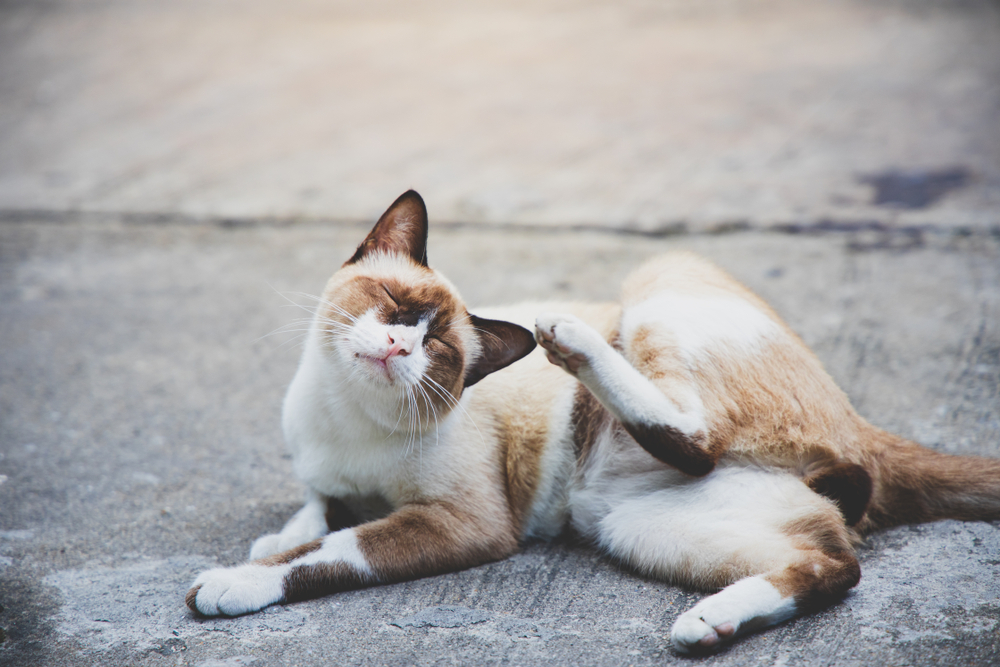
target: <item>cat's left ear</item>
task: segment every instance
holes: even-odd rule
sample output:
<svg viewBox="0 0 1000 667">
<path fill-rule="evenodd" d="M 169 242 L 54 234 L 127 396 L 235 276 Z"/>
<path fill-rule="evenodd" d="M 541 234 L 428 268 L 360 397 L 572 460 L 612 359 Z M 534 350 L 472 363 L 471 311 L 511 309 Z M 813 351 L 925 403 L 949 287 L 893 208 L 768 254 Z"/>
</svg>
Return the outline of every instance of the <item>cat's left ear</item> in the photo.
<svg viewBox="0 0 1000 667">
<path fill-rule="evenodd" d="M 364 241 L 358 247 L 355 253 L 345 264 L 353 264 L 372 252 L 379 251 L 406 255 L 422 266 L 427 267 L 427 255 L 426 250 L 428 231 L 428 221 L 426 207 L 422 198 L 415 190 L 409 190 L 402 195 L 386 210 Z"/>
<path fill-rule="evenodd" d="M 464 384 L 465 388 L 473 385 L 486 376 L 507 366 L 524 357 L 534 349 L 536 342 L 532 333 L 523 327 L 509 322 L 481 318 L 470 314 L 470 318 L 480 342 L 482 351 L 480 355 L 466 370 Z"/>
</svg>

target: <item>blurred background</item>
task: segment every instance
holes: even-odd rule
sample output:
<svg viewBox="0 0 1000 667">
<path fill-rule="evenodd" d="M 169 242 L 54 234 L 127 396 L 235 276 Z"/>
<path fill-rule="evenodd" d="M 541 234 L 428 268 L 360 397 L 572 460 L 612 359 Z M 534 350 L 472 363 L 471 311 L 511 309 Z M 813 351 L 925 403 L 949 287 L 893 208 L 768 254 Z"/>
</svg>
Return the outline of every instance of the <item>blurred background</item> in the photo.
<svg viewBox="0 0 1000 667">
<path fill-rule="evenodd" d="M 995 226 L 1000 205 L 1000 4 L 994 0 L 618 0 L 347 1 L 329 0 L 4 0 L 0 5 L 0 209 L 7 211 L 92 211 L 219 218 L 372 219 L 398 194 L 411 186 L 423 192 L 435 221 L 607 226 L 652 231 L 878 221 L 887 225 Z"/>
</svg>

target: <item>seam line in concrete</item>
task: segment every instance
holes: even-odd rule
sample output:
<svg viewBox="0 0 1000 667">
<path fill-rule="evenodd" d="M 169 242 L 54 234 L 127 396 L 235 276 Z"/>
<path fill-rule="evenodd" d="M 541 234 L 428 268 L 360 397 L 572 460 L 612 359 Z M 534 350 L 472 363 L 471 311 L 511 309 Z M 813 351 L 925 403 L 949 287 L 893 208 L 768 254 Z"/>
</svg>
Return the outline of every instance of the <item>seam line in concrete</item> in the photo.
<svg viewBox="0 0 1000 667">
<path fill-rule="evenodd" d="M 717 236 L 744 233 L 772 233 L 794 235 L 834 235 L 870 232 L 892 237 L 918 237 L 924 234 L 955 237 L 990 236 L 1000 238 L 1000 224 L 984 226 L 958 226 L 930 224 L 910 225 L 896 225 L 875 218 L 855 220 L 851 219 L 821 218 L 814 220 L 752 224 L 746 221 L 724 221 L 698 229 L 690 229 L 685 222 L 679 221 L 652 228 L 641 228 L 595 223 L 537 224 L 433 220 L 432 226 L 439 229 L 471 231 L 509 231 L 525 233 L 558 234 L 581 232 L 593 232 L 611 235 L 662 238 L 674 236 Z M 374 220 L 305 216 L 200 216 L 176 212 L 132 212 L 89 210 L 27 209 L 0 209 L 0 223 L 35 223 L 70 224 L 74 220 L 96 221 L 112 219 L 127 225 L 144 226 L 148 225 L 211 226 L 224 228 L 281 227 L 321 225 L 335 225 L 344 227 L 369 228 Z"/>
</svg>

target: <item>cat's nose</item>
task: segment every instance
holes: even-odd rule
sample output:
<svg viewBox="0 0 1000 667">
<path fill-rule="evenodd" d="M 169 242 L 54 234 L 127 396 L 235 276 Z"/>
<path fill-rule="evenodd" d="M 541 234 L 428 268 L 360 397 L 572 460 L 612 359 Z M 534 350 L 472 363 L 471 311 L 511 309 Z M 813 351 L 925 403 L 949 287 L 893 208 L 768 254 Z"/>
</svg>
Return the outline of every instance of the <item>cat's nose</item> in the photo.
<svg viewBox="0 0 1000 667">
<path fill-rule="evenodd" d="M 386 359 L 396 356 L 406 356 L 410 354 L 412 350 L 412 344 L 403 337 L 398 335 L 388 334 L 389 347 L 386 354 Z"/>
</svg>

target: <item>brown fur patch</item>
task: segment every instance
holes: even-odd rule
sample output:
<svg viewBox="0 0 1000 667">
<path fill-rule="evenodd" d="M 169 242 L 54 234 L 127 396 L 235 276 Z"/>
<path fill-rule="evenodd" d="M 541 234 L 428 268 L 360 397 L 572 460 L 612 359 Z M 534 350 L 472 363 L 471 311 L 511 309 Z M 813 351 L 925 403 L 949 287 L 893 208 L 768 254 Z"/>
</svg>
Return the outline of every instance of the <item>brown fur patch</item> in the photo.
<svg viewBox="0 0 1000 667">
<path fill-rule="evenodd" d="M 430 317 L 424 340 L 424 350 L 430 362 L 416 404 L 422 423 L 450 409 L 443 406 L 461 396 L 464 377 L 464 366 L 468 353 L 460 329 L 469 327 L 466 309 L 448 287 L 430 270 L 418 271 L 412 270 L 406 280 L 395 277 L 380 277 L 363 274 L 340 279 L 336 273 L 326 289 L 321 314 L 326 320 L 327 335 L 333 339 L 342 337 L 340 329 L 354 325 L 351 320 L 373 309 L 383 324 L 416 325 L 421 319 Z"/>
<path fill-rule="evenodd" d="M 861 575 L 860 567 L 854 555 L 847 551 L 824 553 L 820 551 L 803 552 L 800 562 L 789 565 L 780 572 L 766 575 L 765 579 L 773 585 L 783 597 L 793 596 L 799 611 L 809 611 L 826 606 L 840 598 L 860 581 Z"/>
<path fill-rule="evenodd" d="M 201 583 L 188 591 L 185 597 L 185 603 L 189 609 L 200 616 L 201 614 L 197 608 L 196 603 L 196 597 L 202 587 Z"/>
<path fill-rule="evenodd" d="M 489 518 L 475 509 L 463 510 L 457 502 L 438 501 L 406 506 L 383 519 L 357 527 L 358 546 L 381 582 L 401 581 L 458 570 L 503 558 L 513 553 L 517 547 L 516 534 L 510 525 L 489 525 Z"/>
<path fill-rule="evenodd" d="M 412 280 L 405 283 L 394 279 L 381 281 L 377 288 L 386 293 L 388 300 L 382 303 L 382 321 L 386 324 L 416 325 L 421 319 L 431 315 L 424 341 L 425 350 L 431 363 L 425 374 L 434 382 L 456 399 L 460 396 L 463 385 L 463 369 L 468 355 L 457 329 L 468 317 L 463 306 L 457 301 L 448 288 L 432 279 L 434 275 L 430 274 L 422 280 Z M 425 387 L 427 395 L 436 402 L 450 400 L 439 395 L 441 390 L 436 387 Z M 427 406 L 420 406 L 429 412 Z"/>
<path fill-rule="evenodd" d="M 704 447 L 707 439 L 701 432 L 689 437 L 678 430 L 664 424 L 652 425 L 622 423 L 625 429 L 641 447 L 657 459 L 674 467 L 686 474 L 697 477 L 704 476 L 714 469 L 720 453 L 717 448 Z"/>
<path fill-rule="evenodd" d="M 866 467 L 875 471 L 873 497 L 864 520 L 858 526 L 859 531 L 864 532 L 895 525 L 952 518 L 962 520 L 1000 520 L 1000 461 L 978 457 L 959 457 L 936 452 L 894 435 L 870 427 Z"/>
<path fill-rule="evenodd" d="M 873 485 L 871 477 L 863 467 L 851 463 L 836 463 L 811 472 L 803 481 L 814 491 L 834 501 L 839 508 L 847 525 L 852 526 L 858 523 L 864 515 L 871 497 Z"/>
<path fill-rule="evenodd" d="M 295 566 L 285 577 L 283 583 L 284 602 L 293 602 L 325 596 L 335 592 L 358 589 L 375 583 L 371 578 L 364 576 L 351 566 L 341 562 L 334 562 Z"/>
<path fill-rule="evenodd" d="M 783 532 L 792 537 L 798 549 L 805 551 L 811 551 L 815 550 L 830 554 L 844 552 L 850 552 L 853 548 L 851 534 L 841 520 L 836 511 L 831 508 L 824 513 L 812 514 L 804 518 L 789 523 L 783 528 Z"/>
<path fill-rule="evenodd" d="M 498 428 L 499 450 L 501 458 L 501 466 L 504 471 L 505 492 L 516 532 L 521 533 L 537 489 L 540 475 L 540 461 L 549 433 L 543 428 L 539 430 L 537 421 L 527 418 L 522 413 L 510 412 L 502 416 L 502 422 Z"/>
<path fill-rule="evenodd" d="M 791 537 L 798 551 L 797 557 L 783 568 L 765 575 L 765 579 L 772 583 L 783 597 L 794 596 L 798 611 L 808 611 L 825 606 L 836 600 L 859 582 L 861 574 L 859 565 L 853 553 L 852 535 L 843 523 L 837 511 L 830 507 L 784 526 L 783 531 Z"/>
<path fill-rule="evenodd" d="M 573 443 L 577 461 L 582 462 L 586 460 L 601 433 L 606 429 L 613 419 L 610 413 L 589 390 L 582 383 L 577 385 L 571 419 L 573 430 Z"/>
<path fill-rule="evenodd" d="M 276 554 L 254 561 L 256 564 L 268 566 L 276 566 L 286 564 L 317 550 L 322 547 L 322 538 L 320 538 L 281 553 Z"/>
</svg>

